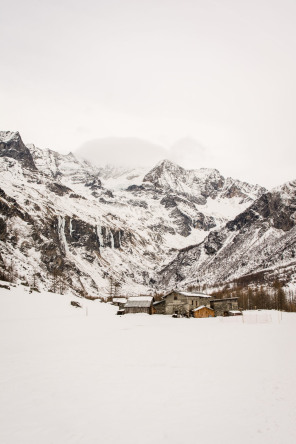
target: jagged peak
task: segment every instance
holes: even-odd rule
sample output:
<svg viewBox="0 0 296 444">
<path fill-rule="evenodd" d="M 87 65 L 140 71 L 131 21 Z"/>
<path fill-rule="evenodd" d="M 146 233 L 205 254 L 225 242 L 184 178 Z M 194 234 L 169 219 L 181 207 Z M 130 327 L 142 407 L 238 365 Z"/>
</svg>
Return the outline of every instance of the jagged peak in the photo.
<svg viewBox="0 0 296 444">
<path fill-rule="evenodd" d="M 186 172 L 186 169 L 185 169 L 179 165 L 170 160 L 166 159 L 164 159 L 159 162 L 150 170 L 148 174 L 163 171 L 171 171 Z"/>
<path fill-rule="evenodd" d="M 168 159 L 164 159 L 160 161 L 155 165 L 154 169 L 155 168 L 160 167 L 177 167 L 181 168 L 180 166 Z"/>
<path fill-rule="evenodd" d="M 21 139 L 20 135 L 18 131 L 0 131 L 0 142 L 8 143 L 11 141 L 18 141 Z"/>
<path fill-rule="evenodd" d="M 20 162 L 24 168 L 28 168 L 32 170 L 36 170 L 37 169 L 30 151 L 24 144 L 19 133 L 20 132 L 4 131 L 0 131 L 0 140 L 1 146 L 0 157 L 5 157 L 12 158 Z"/>
<path fill-rule="evenodd" d="M 212 168 L 207 168 L 189 169 L 185 168 L 174 162 L 168 159 L 163 159 L 155 165 L 155 167 L 149 171 L 162 170 L 175 170 L 186 173 L 193 173 L 199 176 L 203 176 L 206 177 L 213 175 L 217 175 L 221 176 L 221 174 L 218 169 Z"/>
<path fill-rule="evenodd" d="M 292 181 L 285 182 L 285 183 L 275 187 L 270 190 L 270 192 L 283 192 L 283 191 L 287 192 L 291 191 L 294 193 L 296 189 L 296 180 L 290 180 Z"/>
</svg>

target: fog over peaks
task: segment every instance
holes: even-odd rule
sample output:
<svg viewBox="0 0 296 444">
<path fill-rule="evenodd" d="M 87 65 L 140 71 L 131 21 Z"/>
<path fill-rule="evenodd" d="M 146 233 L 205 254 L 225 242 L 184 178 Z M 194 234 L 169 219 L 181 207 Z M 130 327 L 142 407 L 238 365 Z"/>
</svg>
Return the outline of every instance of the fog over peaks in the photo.
<svg viewBox="0 0 296 444">
<path fill-rule="evenodd" d="M 176 163 L 186 168 L 197 168 L 202 167 L 206 157 L 206 149 L 200 145 L 197 141 L 190 137 L 186 137 L 179 140 L 170 147 L 165 147 L 159 144 L 138 138 L 128 137 L 121 138 L 106 138 L 90 140 L 82 145 L 76 150 L 75 154 L 80 157 L 84 158 L 98 166 L 103 166 L 108 164 L 120 166 L 139 167 L 137 166 L 152 167 L 162 160 L 167 159 Z"/>
</svg>

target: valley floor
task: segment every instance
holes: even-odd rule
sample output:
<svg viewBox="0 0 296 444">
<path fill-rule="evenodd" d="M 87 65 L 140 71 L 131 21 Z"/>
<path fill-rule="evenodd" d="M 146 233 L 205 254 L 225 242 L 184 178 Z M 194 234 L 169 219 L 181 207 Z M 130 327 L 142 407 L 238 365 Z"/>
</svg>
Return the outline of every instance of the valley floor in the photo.
<svg viewBox="0 0 296 444">
<path fill-rule="evenodd" d="M 0 442 L 4 444 L 91 444 L 96 443 L 115 444 L 176 444 L 187 443 L 217 444 L 296 443 L 296 356 L 295 351 L 296 313 L 259 312 L 246 313 L 242 323 L 242 318 L 178 319 L 162 316 L 135 315 L 115 316 L 116 308 L 99 302 L 83 301 L 83 310 L 70 306 L 70 301 L 78 298 L 44 293 L 28 293 L 25 288 L 18 287 L 10 290 L 0 289 L 0 353 L 1 358 L 0 377 Z"/>
</svg>

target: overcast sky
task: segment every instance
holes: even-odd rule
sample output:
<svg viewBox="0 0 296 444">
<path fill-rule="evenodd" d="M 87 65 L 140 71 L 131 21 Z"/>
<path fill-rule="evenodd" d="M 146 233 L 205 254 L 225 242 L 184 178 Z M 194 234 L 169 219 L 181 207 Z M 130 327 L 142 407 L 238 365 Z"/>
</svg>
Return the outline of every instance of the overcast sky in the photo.
<svg viewBox="0 0 296 444">
<path fill-rule="evenodd" d="M 0 130 L 19 130 L 25 142 L 67 153 L 89 145 L 96 146 L 96 139 L 117 138 L 116 147 L 120 138 L 136 138 L 146 142 L 139 144 L 139 150 L 146 150 L 143 156 L 147 160 L 147 150 L 152 143 L 168 157 L 189 168 L 216 167 L 224 174 L 270 187 L 291 179 L 296 179 L 296 44 L 296 0 L 52 0 L 0 1 L 0 100 Z M 99 159 L 103 162 L 110 157 L 110 144 L 103 150 L 101 140 L 98 144 Z M 126 160 L 131 154 L 125 144 L 116 155 L 116 161 Z"/>
</svg>

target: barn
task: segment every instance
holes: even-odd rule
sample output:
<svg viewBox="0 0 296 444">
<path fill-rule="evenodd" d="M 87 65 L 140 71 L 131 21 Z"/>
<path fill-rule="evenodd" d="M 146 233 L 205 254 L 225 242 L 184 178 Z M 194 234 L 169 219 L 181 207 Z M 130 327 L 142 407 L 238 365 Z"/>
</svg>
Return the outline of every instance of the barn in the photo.
<svg viewBox="0 0 296 444">
<path fill-rule="evenodd" d="M 203 318 L 214 317 L 215 315 L 215 314 L 214 310 L 210 308 L 203 305 L 194 309 L 193 310 L 193 317 L 196 318 Z"/>
<path fill-rule="evenodd" d="M 133 296 L 135 297 L 130 297 L 124 307 L 125 312 L 126 314 L 133 313 L 146 313 L 151 315 L 153 312 L 153 304 L 154 298 L 151 296 Z"/>
</svg>

